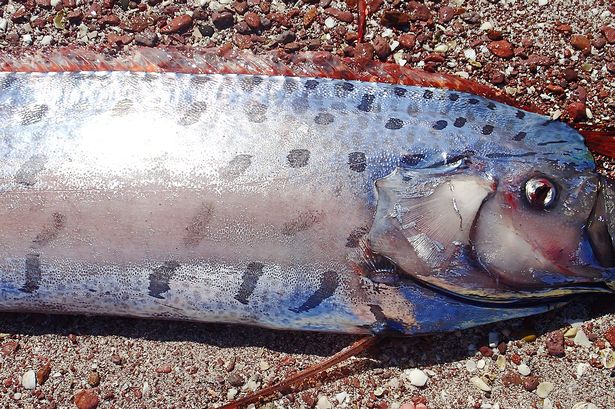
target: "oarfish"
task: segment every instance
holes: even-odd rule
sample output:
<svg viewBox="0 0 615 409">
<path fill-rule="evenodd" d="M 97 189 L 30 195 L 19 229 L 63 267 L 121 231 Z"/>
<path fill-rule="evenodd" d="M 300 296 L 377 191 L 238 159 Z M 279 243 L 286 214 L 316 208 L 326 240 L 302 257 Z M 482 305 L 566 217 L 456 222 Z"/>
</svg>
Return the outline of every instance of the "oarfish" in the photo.
<svg viewBox="0 0 615 409">
<path fill-rule="evenodd" d="M 615 287 L 615 184 L 598 173 L 581 134 L 564 122 L 501 102 L 501 97 L 463 89 L 465 82 L 396 68 L 394 73 L 372 64 L 353 76 L 339 60 L 266 61 L 239 56 L 195 55 L 177 62 L 178 54 L 144 50 L 124 62 L 79 52 L 58 54 L 45 60 L 0 59 L 0 310 L 119 315 L 250 324 L 274 328 L 354 333 L 396 332 L 407 335 L 451 330 L 547 311 L 579 293 L 612 292 Z M 400 83 L 372 82 L 385 75 L 395 76 Z"/>
</svg>

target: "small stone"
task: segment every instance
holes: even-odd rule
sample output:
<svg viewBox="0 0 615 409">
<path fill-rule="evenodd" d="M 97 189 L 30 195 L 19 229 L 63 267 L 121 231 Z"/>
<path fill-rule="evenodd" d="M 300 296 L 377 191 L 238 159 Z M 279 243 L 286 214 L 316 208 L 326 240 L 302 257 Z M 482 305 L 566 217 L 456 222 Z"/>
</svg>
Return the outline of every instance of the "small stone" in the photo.
<svg viewBox="0 0 615 409">
<path fill-rule="evenodd" d="M 212 22 L 215 27 L 219 30 L 230 28 L 234 25 L 234 18 L 232 13 L 228 11 L 223 11 L 221 12 L 214 12 L 212 15 Z"/>
<path fill-rule="evenodd" d="M 34 370 L 29 370 L 23 374 L 21 381 L 22 386 L 27 390 L 31 390 L 35 389 L 36 385 L 36 374 Z"/>
<path fill-rule="evenodd" d="M 518 369 L 519 373 L 523 376 L 527 376 L 530 375 L 531 371 L 529 367 L 525 363 L 521 363 L 518 367 Z"/>
<path fill-rule="evenodd" d="M 380 387 L 377 387 L 373 392 L 376 397 L 380 397 L 383 396 L 384 392 L 384 388 Z"/>
<path fill-rule="evenodd" d="M 479 348 L 479 352 L 485 357 L 491 357 L 493 354 L 493 350 L 487 346 L 482 346 Z"/>
<path fill-rule="evenodd" d="M 606 41 L 610 44 L 615 44 L 615 28 L 610 26 L 604 26 L 606 27 L 602 27 L 601 31 L 604 35 L 606 39 Z"/>
<path fill-rule="evenodd" d="M 464 55 L 465 58 L 469 60 L 476 60 L 476 54 L 475 50 L 470 48 L 471 49 L 466 49 L 463 51 Z"/>
<path fill-rule="evenodd" d="M 335 398 L 340 405 L 344 403 L 347 399 L 348 398 L 348 394 L 346 392 L 342 392 L 335 395 Z"/>
<path fill-rule="evenodd" d="M 499 41 L 493 41 L 488 44 L 487 47 L 491 53 L 501 58 L 508 59 L 514 57 L 514 49 L 512 45 L 506 40 L 501 40 Z"/>
<path fill-rule="evenodd" d="M 170 364 L 163 364 L 155 369 L 155 372 L 161 374 L 167 374 L 172 372 L 172 369 Z"/>
<path fill-rule="evenodd" d="M 585 333 L 582 329 L 579 329 L 576 334 L 574 338 L 574 340 L 575 344 L 580 346 L 587 347 L 591 347 L 592 345 L 591 341 L 590 341 Z M 587 112 L 585 112 L 586 117 L 587 116 Z"/>
<path fill-rule="evenodd" d="M 548 4 L 548 0 L 538 0 L 538 4 L 540 7 L 544 6 Z"/>
<path fill-rule="evenodd" d="M 516 372 L 509 371 L 504 374 L 501 379 L 504 386 L 515 385 L 521 385 L 523 382 L 521 376 Z"/>
<path fill-rule="evenodd" d="M 491 391 L 491 387 L 480 377 L 471 377 L 470 382 L 475 386 L 482 391 L 486 392 L 490 392 Z"/>
<path fill-rule="evenodd" d="M 270 368 L 270 364 L 266 361 L 265 360 L 261 360 L 259 363 L 259 366 L 261 371 L 265 371 L 269 369 Z"/>
<path fill-rule="evenodd" d="M 434 47 L 434 51 L 438 53 L 445 53 L 448 51 L 449 47 L 445 44 L 439 44 Z"/>
<path fill-rule="evenodd" d="M 228 376 L 227 381 L 231 386 L 236 387 L 240 387 L 244 385 L 245 381 L 245 379 L 240 375 L 236 373 L 232 373 Z"/>
<path fill-rule="evenodd" d="M 99 399 L 94 390 L 90 389 L 85 389 L 77 392 L 74 397 L 74 402 L 78 409 L 96 409 L 99 403 Z"/>
<path fill-rule="evenodd" d="M 477 362 L 476 367 L 477 365 L 477 369 L 484 369 L 486 365 L 486 361 L 483 359 L 481 359 Z"/>
<path fill-rule="evenodd" d="M 377 36 L 373 42 L 374 51 L 377 56 L 382 60 L 386 60 L 391 53 L 389 42 L 385 38 L 381 36 Z"/>
<path fill-rule="evenodd" d="M 550 382 L 542 382 L 537 386 L 536 391 L 537 395 L 541 398 L 547 398 L 547 396 L 551 393 L 554 388 L 554 385 Z"/>
<path fill-rule="evenodd" d="M 496 365 L 500 371 L 504 370 L 506 366 L 506 359 L 503 355 L 499 355 L 496 360 Z"/>
<path fill-rule="evenodd" d="M 573 82 L 578 80 L 578 74 L 575 70 L 570 68 L 566 68 L 564 72 L 564 78 L 569 82 Z"/>
<path fill-rule="evenodd" d="M 527 391 L 531 392 L 535 390 L 538 386 L 540 382 L 540 379 L 536 376 L 527 376 L 523 381 L 523 386 Z"/>
<path fill-rule="evenodd" d="M 332 409 L 333 407 L 331 403 L 325 395 L 319 397 L 317 402 L 316 405 L 316 409 Z"/>
<path fill-rule="evenodd" d="M 336 24 L 337 24 L 335 19 L 331 17 L 327 17 L 324 23 L 326 27 L 330 29 L 336 26 Z"/>
<path fill-rule="evenodd" d="M 426 374 L 421 370 L 416 368 L 411 370 L 408 372 L 407 377 L 411 384 L 418 387 L 424 387 L 427 382 L 428 378 Z"/>
<path fill-rule="evenodd" d="M 48 379 L 50 375 L 51 370 L 51 366 L 49 362 L 47 362 L 47 363 L 37 370 L 36 377 L 36 383 L 39 385 L 43 385 Z"/>
<path fill-rule="evenodd" d="M 285 30 L 277 36 L 277 42 L 283 44 L 287 44 L 292 42 L 296 40 L 296 36 L 295 33 L 289 30 Z"/>
<path fill-rule="evenodd" d="M 615 347 L 615 326 L 611 327 L 605 332 L 604 337 L 610 344 L 614 349 Z"/>
<path fill-rule="evenodd" d="M 306 28 L 310 27 L 315 20 L 317 16 L 319 10 L 315 7 L 310 7 L 305 13 L 303 17 L 303 24 Z"/>
<path fill-rule="evenodd" d="M 414 1 L 410 1 L 408 4 L 410 11 L 410 19 L 413 21 L 426 21 L 430 20 L 432 16 L 429 8 L 425 4 Z"/>
<path fill-rule="evenodd" d="M 10 356 L 14 354 L 18 351 L 20 346 L 18 342 L 16 341 L 8 341 L 2 345 L 1 351 L 4 356 Z"/>
<path fill-rule="evenodd" d="M 511 361 L 516 365 L 520 365 L 521 363 L 521 358 L 519 354 L 515 353 L 511 356 Z"/>
<path fill-rule="evenodd" d="M 137 44 L 149 47 L 153 47 L 157 44 L 158 40 L 158 35 L 157 37 L 156 33 L 150 32 L 145 32 L 137 34 L 136 34 L 134 39 Z"/>
<path fill-rule="evenodd" d="M 99 374 L 95 371 L 90 371 L 88 375 L 87 381 L 90 386 L 95 387 L 99 385 L 101 379 Z"/>
<path fill-rule="evenodd" d="M 439 17 L 439 21 L 442 23 L 447 23 L 451 21 L 454 17 L 456 13 L 454 8 L 447 6 L 445 6 L 440 8 L 438 15 Z"/>
<path fill-rule="evenodd" d="M 352 23 L 354 20 L 354 14 L 348 11 L 343 11 L 336 8 L 330 7 L 324 10 L 325 13 L 333 17 L 342 22 L 348 23 Z"/>
<path fill-rule="evenodd" d="M 578 327 L 574 326 L 572 326 L 564 333 L 564 337 L 567 338 L 571 338 L 577 335 Z M 583 110 L 584 112 L 584 108 L 583 106 Z"/>
<path fill-rule="evenodd" d="M 111 357 L 112 364 L 113 363 L 117 365 L 122 365 L 123 363 L 123 359 L 117 354 L 113 354 Z"/>
<path fill-rule="evenodd" d="M 501 355 L 502 354 L 506 354 L 507 350 L 507 343 L 503 342 L 500 342 L 497 346 L 497 348 Z M 503 78 L 504 76 L 504 74 L 498 71 L 497 73 L 501 74 Z M 501 79 L 503 80 L 499 83 L 502 83 L 504 80 L 504 78 Z M 493 79 L 492 77 L 492 81 L 493 83 Z"/>
<path fill-rule="evenodd" d="M 249 12 L 245 14 L 244 19 L 246 23 L 252 30 L 256 31 L 260 30 L 262 25 L 261 22 L 260 16 L 256 13 L 252 12 Z"/>
<path fill-rule="evenodd" d="M 233 400 L 238 393 L 238 389 L 234 388 L 232 388 L 228 390 L 227 395 L 227 399 L 229 400 Z"/>
<path fill-rule="evenodd" d="M 413 49 L 416 43 L 416 35 L 412 34 L 403 34 L 399 36 L 398 40 L 400 44 L 401 47 L 407 49 Z"/>
<path fill-rule="evenodd" d="M 570 119 L 576 122 L 584 120 L 587 118 L 586 111 L 586 107 L 584 103 L 580 102 L 574 102 L 567 105 L 566 111 Z M 575 344 L 577 339 L 578 333 L 583 331 L 577 329 L 574 336 Z M 578 338 L 581 340 L 583 338 L 587 339 L 587 343 L 589 341 L 584 333 L 583 336 Z"/>
<path fill-rule="evenodd" d="M 550 355 L 559 357 L 564 356 L 565 352 L 564 347 L 564 334 L 560 331 L 556 331 L 548 335 L 546 342 L 546 347 Z M 561 93 L 563 93 L 563 88 L 559 87 L 561 89 Z"/>
<path fill-rule="evenodd" d="M 382 16 L 380 21 L 383 26 L 390 27 L 402 28 L 407 26 L 410 22 L 410 16 L 406 13 L 400 11 L 394 10 L 388 10 L 383 12 Z"/>
<path fill-rule="evenodd" d="M 475 362 L 471 359 L 466 361 L 466 365 L 465 366 L 467 371 L 470 372 L 474 372 L 477 370 L 477 366 Z"/>
<path fill-rule="evenodd" d="M 171 20 L 168 24 L 160 29 L 160 32 L 163 33 L 168 34 L 182 32 L 186 31 L 191 26 L 193 21 L 190 15 L 185 14 L 176 17 Z"/>
<path fill-rule="evenodd" d="M 571 44 L 575 49 L 583 51 L 589 51 L 591 46 L 590 41 L 587 36 L 581 35 L 572 35 L 570 41 Z"/>
<path fill-rule="evenodd" d="M 358 44 L 357 44 L 354 50 L 354 54 L 355 58 L 365 60 L 372 60 L 374 55 L 374 48 L 372 44 L 370 43 L 360 43 Z"/>
</svg>

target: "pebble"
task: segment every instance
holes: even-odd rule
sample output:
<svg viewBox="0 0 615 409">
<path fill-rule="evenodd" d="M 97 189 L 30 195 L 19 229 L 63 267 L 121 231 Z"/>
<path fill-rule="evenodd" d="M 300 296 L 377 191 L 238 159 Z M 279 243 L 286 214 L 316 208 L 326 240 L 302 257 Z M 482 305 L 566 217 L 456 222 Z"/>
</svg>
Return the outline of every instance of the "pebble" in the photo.
<svg viewBox="0 0 615 409">
<path fill-rule="evenodd" d="M 318 398 L 318 400 L 316 404 L 316 408 L 319 409 L 332 409 L 333 407 L 331 403 L 326 396 L 323 395 Z"/>
<path fill-rule="evenodd" d="M 477 362 L 476 366 L 478 369 L 482 369 L 485 368 L 486 362 L 484 359 L 482 359 Z"/>
<path fill-rule="evenodd" d="M 16 353 L 19 349 L 19 343 L 16 341 L 9 341 L 5 343 L 1 346 L 1 351 L 4 356 L 10 356 Z"/>
<path fill-rule="evenodd" d="M 514 50 L 512 44 L 505 40 L 501 40 L 499 41 L 493 41 L 488 44 L 487 47 L 490 52 L 498 57 L 508 59 L 514 57 Z"/>
<path fill-rule="evenodd" d="M 43 385 L 48 379 L 50 375 L 51 371 L 51 366 L 49 362 L 47 362 L 47 363 L 37 370 L 36 377 L 36 383 L 39 385 Z"/>
<path fill-rule="evenodd" d="M 407 373 L 407 377 L 411 384 L 418 387 L 423 387 L 427 382 L 428 378 L 426 374 L 421 370 L 416 368 L 411 370 Z"/>
<path fill-rule="evenodd" d="M 566 107 L 566 111 L 570 119 L 574 121 L 581 121 L 587 118 L 586 110 L 585 104 L 581 102 L 572 102 Z M 579 330 L 575 330 L 577 331 L 574 336 L 575 344 Z M 586 339 L 588 338 L 585 335 L 582 336 Z"/>
<path fill-rule="evenodd" d="M 380 387 L 377 387 L 373 392 L 376 397 L 381 397 L 384 393 L 384 388 Z"/>
<path fill-rule="evenodd" d="M 32 37 L 30 34 L 26 34 L 24 35 L 23 35 L 21 40 L 24 45 L 31 45 L 33 40 L 32 41 Z"/>
<path fill-rule="evenodd" d="M 228 11 L 224 11 L 220 12 L 214 12 L 212 15 L 212 22 L 215 27 L 219 30 L 221 30 L 232 27 L 234 23 L 234 18 L 232 13 Z"/>
<path fill-rule="evenodd" d="M 482 391 L 487 392 L 491 391 L 491 387 L 480 377 L 471 377 L 470 382 L 475 386 Z"/>
<path fill-rule="evenodd" d="M 346 392 L 342 392 L 335 395 L 335 398 L 339 404 L 343 404 L 346 400 L 348 398 L 348 394 Z"/>
<path fill-rule="evenodd" d="M 582 329 L 579 329 L 576 334 L 574 338 L 574 343 L 577 345 L 585 347 L 591 347 L 592 345 L 591 341 L 590 341 L 585 333 Z M 585 112 L 585 116 L 587 116 L 587 112 Z"/>
<path fill-rule="evenodd" d="M 8 23 L 7 19 L 1 18 L 0 19 L 0 31 L 4 32 L 7 29 Z"/>
<path fill-rule="evenodd" d="M 374 52 L 381 60 L 385 60 L 391 53 L 390 44 L 384 37 L 378 36 L 373 41 Z"/>
<path fill-rule="evenodd" d="M 157 44 L 158 40 L 158 36 L 155 33 L 151 32 L 146 32 L 142 33 L 136 34 L 134 39 L 137 44 L 142 45 L 149 47 L 153 47 Z"/>
<path fill-rule="evenodd" d="M 575 372 L 578 378 L 582 377 L 590 367 L 590 365 L 586 363 L 579 363 L 576 368 Z"/>
<path fill-rule="evenodd" d="M 610 26 L 606 26 L 601 29 L 601 31 L 605 37 L 607 42 L 610 44 L 614 44 L 615 42 L 615 28 Z"/>
<path fill-rule="evenodd" d="M 591 46 L 590 41 L 587 36 L 581 35 L 572 35 L 570 41 L 571 44 L 575 49 L 583 51 L 589 51 L 589 50 Z"/>
<path fill-rule="evenodd" d="M 54 38 L 50 35 L 44 35 L 40 41 L 40 45 L 45 46 L 49 45 L 52 43 L 53 39 Z"/>
<path fill-rule="evenodd" d="M 540 382 L 540 379 L 536 376 L 529 376 L 523 380 L 523 385 L 526 390 L 530 392 L 535 391 L 538 386 Z"/>
<path fill-rule="evenodd" d="M 538 0 L 538 6 L 542 7 L 543 6 L 547 5 L 548 4 L 548 0 Z"/>
<path fill-rule="evenodd" d="M 228 376 L 227 381 L 231 386 L 238 387 L 243 386 L 245 382 L 245 379 L 240 375 L 236 373 L 233 373 Z"/>
<path fill-rule="evenodd" d="M 330 29 L 336 26 L 337 23 L 335 19 L 331 17 L 327 17 L 324 22 L 325 26 Z"/>
<path fill-rule="evenodd" d="M 249 12 L 245 14 L 244 19 L 247 24 L 250 28 L 251 29 L 257 31 L 261 28 L 262 23 L 261 22 L 260 16 L 256 13 L 252 12 Z"/>
<path fill-rule="evenodd" d="M 477 366 L 476 362 L 470 359 L 466 361 L 466 365 L 465 366 L 467 371 L 470 372 L 474 372 L 477 370 Z"/>
<path fill-rule="evenodd" d="M 77 392 L 74 397 L 74 402 L 78 409 L 96 409 L 99 403 L 99 399 L 94 390 L 90 389 L 85 389 Z"/>
<path fill-rule="evenodd" d="M 536 391 L 537 395 L 541 398 L 547 398 L 547 396 L 551 393 L 554 388 L 554 385 L 550 382 L 542 382 L 537 386 Z"/>
<path fill-rule="evenodd" d="M 270 364 L 266 361 L 264 360 L 260 360 L 259 365 L 259 367 L 261 371 L 265 371 L 269 369 L 270 368 Z"/>
<path fill-rule="evenodd" d="M 521 363 L 518 367 L 518 369 L 519 373 L 523 376 L 527 376 L 530 375 L 531 371 L 529 367 L 525 363 Z"/>
<path fill-rule="evenodd" d="M 88 375 L 87 381 L 90 386 L 95 387 L 99 385 L 101 379 L 99 374 L 95 371 L 91 371 Z"/>
<path fill-rule="evenodd" d="M 464 57 L 469 60 L 476 60 L 476 53 L 474 49 L 466 49 L 462 52 L 464 52 Z"/>
<path fill-rule="evenodd" d="M 185 31 L 191 26 L 193 21 L 190 15 L 185 14 L 176 17 L 171 20 L 168 24 L 160 29 L 160 32 L 167 34 L 176 33 Z"/>
<path fill-rule="evenodd" d="M 499 355 L 496 360 L 496 365 L 500 370 L 504 370 L 506 366 L 506 359 L 503 355 Z"/>
<path fill-rule="evenodd" d="M 611 327 L 605 332 L 604 337 L 611 345 L 614 349 L 615 347 L 615 326 Z"/>
<path fill-rule="evenodd" d="M 34 370 L 29 370 L 23 374 L 21 381 L 23 387 L 28 390 L 32 390 L 35 389 L 36 385 L 36 374 Z"/>
<path fill-rule="evenodd" d="M 550 334 L 549 334 L 546 340 L 546 346 L 547 350 L 550 355 L 559 357 L 564 356 L 565 352 L 564 347 L 564 334 L 560 331 L 556 331 Z"/>
<path fill-rule="evenodd" d="M 601 362 L 604 367 L 608 369 L 611 369 L 615 367 L 615 352 L 611 350 L 603 350 L 599 352 L 601 357 Z"/>
<path fill-rule="evenodd" d="M 324 10 L 325 13 L 335 18 L 340 21 L 347 23 L 352 23 L 354 19 L 354 14 L 348 11 L 343 11 L 336 8 L 330 7 Z"/>
<path fill-rule="evenodd" d="M 238 389 L 234 388 L 232 388 L 228 390 L 227 395 L 227 399 L 230 400 L 234 399 L 235 397 L 238 393 Z"/>
<path fill-rule="evenodd" d="M 578 327 L 574 326 L 571 326 L 564 334 L 564 337 L 567 338 L 571 338 L 577 335 Z"/>
</svg>

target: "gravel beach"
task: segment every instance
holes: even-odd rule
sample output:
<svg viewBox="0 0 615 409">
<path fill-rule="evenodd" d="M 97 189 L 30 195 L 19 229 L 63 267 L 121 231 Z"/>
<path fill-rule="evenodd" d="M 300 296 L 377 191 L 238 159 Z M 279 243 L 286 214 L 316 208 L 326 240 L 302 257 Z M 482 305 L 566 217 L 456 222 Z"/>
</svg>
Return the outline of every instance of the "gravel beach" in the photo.
<svg viewBox="0 0 615 409">
<path fill-rule="evenodd" d="M 554 118 L 611 126 L 615 125 L 615 4 L 609 0 L 461 0 L 424 1 L 370 0 L 364 43 L 357 44 L 357 0 L 273 0 L 165 0 L 99 0 L 0 0 L 0 54 L 78 45 L 113 55 L 128 53 L 135 47 L 172 47 L 181 49 L 223 47 L 250 49 L 259 54 L 279 49 L 289 53 L 313 50 L 377 59 L 435 72 L 446 72 L 499 88 L 521 102 L 539 105 Z M 322 360 L 354 342 L 356 337 L 314 333 L 280 332 L 250 327 L 106 317 L 76 317 L 15 313 L 0 314 L 0 407 L 15 408 L 214 408 Z M 350 359 L 295 393 L 258 407 L 277 408 L 361 408 L 608 409 L 615 408 L 615 296 L 579 297 L 562 309 L 531 318 L 509 321 L 453 333 L 385 341 L 360 357 Z M 606 162 L 607 172 L 615 166 Z"/>
</svg>

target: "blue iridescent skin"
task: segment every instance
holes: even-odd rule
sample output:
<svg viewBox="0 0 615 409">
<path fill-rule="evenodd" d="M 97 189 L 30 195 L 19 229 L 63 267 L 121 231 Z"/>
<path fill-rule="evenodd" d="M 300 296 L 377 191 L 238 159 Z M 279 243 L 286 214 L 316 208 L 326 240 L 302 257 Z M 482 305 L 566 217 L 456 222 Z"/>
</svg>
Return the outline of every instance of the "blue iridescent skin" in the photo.
<svg viewBox="0 0 615 409">
<path fill-rule="evenodd" d="M 615 274 L 613 185 L 596 174 L 594 162 L 580 135 L 566 124 L 470 94 L 439 89 L 324 79 L 238 75 L 154 74 L 119 72 L 85 72 L 77 73 L 0 73 L 0 221 L 0 310 L 104 314 L 250 324 L 274 328 L 353 333 L 397 332 L 408 335 L 446 331 L 547 311 L 577 293 L 612 291 Z"/>
</svg>

